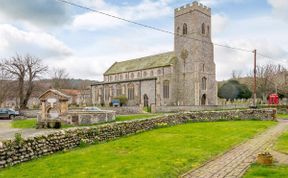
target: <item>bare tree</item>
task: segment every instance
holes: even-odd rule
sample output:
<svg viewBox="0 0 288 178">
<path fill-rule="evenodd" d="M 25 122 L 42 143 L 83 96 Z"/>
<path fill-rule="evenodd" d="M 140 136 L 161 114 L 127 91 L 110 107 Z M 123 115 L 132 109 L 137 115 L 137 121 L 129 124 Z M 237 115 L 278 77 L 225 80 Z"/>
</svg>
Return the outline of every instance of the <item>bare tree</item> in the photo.
<svg viewBox="0 0 288 178">
<path fill-rule="evenodd" d="M 239 79 L 242 75 L 242 71 L 240 70 L 232 70 L 231 76 L 232 74 L 232 79 Z"/>
<path fill-rule="evenodd" d="M 9 95 L 11 84 L 11 79 L 8 73 L 4 70 L 3 71 L 3 67 L 0 63 L 0 105 L 6 100 Z"/>
<path fill-rule="evenodd" d="M 52 72 L 52 87 L 56 89 L 60 89 L 67 88 L 68 83 L 67 80 L 69 76 L 69 75 L 64 68 L 54 68 Z"/>
<path fill-rule="evenodd" d="M 284 67 L 280 65 L 271 64 L 268 64 L 264 65 L 258 65 L 257 68 L 257 75 L 256 73 L 257 79 L 257 93 L 258 97 L 260 97 L 264 100 L 265 100 L 269 93 L 278 91 L 278 89 L 283 90 L 285 90 L 286 85 L 285 84 L 284 80 L 280 80 L 279 77 L 281 77 L 283 73 L 287 72 L 287 69 Z M 249 81 L 250 88 L 252 88 L 253 84 L 253 76 L 251 72 L 251 78 L 250 76 L 251 81 Z"/>
<path fill-rule="evenodd" d="M 27 104 L 32 93 L 35 87 L 34 82 L 43 72 L 47 71 L 48 67 L 42 64 L 40 59 L 29 55 L 26 55 L 25 57 L 18 55 L 14 56 L 16 57 L 11 57 L 10 59 L 6 59 L 2 64 L 3 68 L 3 72 L 4 71 L 10 74 L 13 79 L 17 80 L 18 85 L 17 87 L 19 100 L 20 108 L 23 109 L 27 108 Z"/>
</svg>

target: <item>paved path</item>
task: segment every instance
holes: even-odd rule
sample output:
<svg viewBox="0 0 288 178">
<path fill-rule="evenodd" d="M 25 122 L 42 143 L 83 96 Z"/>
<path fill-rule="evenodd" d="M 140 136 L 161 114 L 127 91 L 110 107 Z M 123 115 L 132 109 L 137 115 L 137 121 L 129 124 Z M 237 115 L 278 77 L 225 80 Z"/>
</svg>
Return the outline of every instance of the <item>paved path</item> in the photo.
<svg viewBox="0 0 288 178">
<path fill-rule="evenodd" d="M 10 139 L 14 138 L 15 133 L 21 133 L 22 137 L 26 138 L 27 137 L 31 137 L 39 135 L 47 134 L 52 132 L 56 130 L 40 129 L 21 129 L 11 128 L 11 121 L 9 120 L 0 120 L 0 140 L 3 140 Z"/>
<path fill-rule="evenodd" d="M 284 121 L 280 120 L 278 125 L 272 128 L 250 140 L 231 150 L 227 152 L 221 156 L 205 164 L 201 167 L 195 170 L 190 171 L 182 176 L 184 178 L 224 178 L 222 177 L 229 178 L 235 178 L 242 177 L 245 172 L 249 168 L 250 164 L 254 162 L 258 153 L 272 146 L 274 141 L 286 130 L 288 125 L 288 121 Z"/>
</svg>

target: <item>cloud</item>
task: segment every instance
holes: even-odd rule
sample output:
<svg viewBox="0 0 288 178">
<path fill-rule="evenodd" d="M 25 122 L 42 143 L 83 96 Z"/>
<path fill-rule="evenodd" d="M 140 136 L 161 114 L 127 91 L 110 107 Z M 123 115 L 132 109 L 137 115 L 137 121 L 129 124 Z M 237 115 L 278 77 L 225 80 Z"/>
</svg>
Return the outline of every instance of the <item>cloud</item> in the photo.
<svg viewBox="0 0 288 178">
<path fill-rule="evenodd" d="M 72 55 L 72 50 L 68 47 L 62 42 L 58 40 L 53 36 L 46 33 L 40 32 L 28 32 L 20 30 L 13 26 L 8 24 L 0 24 L 0 34 L 1 42 L 0 49 L 1 55 L 12 55 L 16 53 L 29 53 L 32 55 L 36 55 L 40 57 L 64 56 Z"/>
<path fill-rule="evenodd" d="M 270 5 L 271 5 L 273 9 L 273 13 L 277 16 L 280 17 L 285 20 L 288 21 L 288 1 L 286 0 L 267 0 Z"/>
<path fill-rule="evenodd" d="M 239 3 L 245 1 L 243 0 L 200 0 L 199 3 L 206 4 L 204 5 L 210 6 L 222 4 L 227 3 Z"/>
<path fill-rule="evenodd" d="M 71 19 L 71 15 L 69 9 L 70 7 L 54 0 L 18 0 L 1 0 L 0 10 L 0 14 L 4 15 L 7 18 L 18 21 L 18 20 L 22 20 L 33 24 L 44 26 L 54 26 L 61 25 L 70 21 Z"/>
<path fill-rule="evenodd" d="M 229 24 L 229 20 L 227 16 L 219 14 L 215 14 L 213 15 L 212 16 L 212 25 L 213 29 L 212 30 L 213 34 L 216 34 L 221 33 L 226 29 Z"/>
<path fill-rule="evenodd" d="M 173 12 L 172 8 L 168 6 L 168 1 L 162 0 L 163 1 L 158 1 L 144 0 L 139 4 L 132 6 L 127 5 L 121 6 L 115 6 L 102 2 L 94 5 L 97 10 L 116 16 L 124 18 L 129 20 L 136 21 L 160 18 L 167 15 L 171 15 Z M 94 12 L 87 12 L 87 13 L 76 15 L 73 23 L 73 27 L 78 29 L 93 30 L 114 27 L 126 24 L 126 22 Z"/>
</svg>

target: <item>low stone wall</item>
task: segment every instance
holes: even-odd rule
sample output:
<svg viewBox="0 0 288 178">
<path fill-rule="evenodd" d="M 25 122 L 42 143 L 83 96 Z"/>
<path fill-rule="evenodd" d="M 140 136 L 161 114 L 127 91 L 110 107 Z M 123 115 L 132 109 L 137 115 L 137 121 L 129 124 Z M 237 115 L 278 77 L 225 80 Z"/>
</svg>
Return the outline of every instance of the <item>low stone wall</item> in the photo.
<svg viewBox="0 0 288 178">
<path fill-rule="evenodd" d="M 104 110 L 111 110 L 115 111 L 117 115 L 125 115 L 134 114 L 138 114 L 143 112 L 141 108 L 138 106 L 127 106 L 123 107 L 98 107 Z"/>
<path fill-rule="evenodd" d="M 32 110 L 26 109 L 28 110 L 22 110 L 21 109 L 20 114 L 27 118 L 37 118 L 37 117 L 40 112 L 39 108 L 38 110 Z"/>
<path fill-rule="evenodd" d="M 62 115 L 60 120 L 61 120 L 68 124 L 75 125 L 88 125 L 102 123 L 111 122 L 115 120 L 116 118 L 116 116 L 115 111 L 111 111 L 105 110 L 107 111 L 94 111 L 96 112 L 90 111 L 70 111 L 66 114 L 63 117 Z"/>
<path fill-rule="evenodd" d="M 0 168 L 11 166 L 23 162 L 46 155 L 63 150 L 71 149 L 85 143 L 95 143 L 115 139 L 120 137 L 137 133 L 161 127 L 171 126 L 191 122 L 225 121 L 226 120 L 274 120 L 276 111 L 271 109 L 260 109 L 258 110 L 242 110 L 195 112 L 189 112 L 166 115 L 148 119 L 135 120 L 123 122 L 117 122 L 93 127 L 77 128 L 72 128 L 64 130 L 56 131 L 47 135 L 24 139 L 16 139 L 12 141 L 6 141 L 2 143 L 0 141 Z"/>
<path fill-rule="evenodd" d="M 171 112 L 189 111 L 205 111 L 214 110 L 237 109 L 244 108 L 248 109 L 249 107 L 250 106 L 244 104 L 242 105 L 215 105 L 197 106 L 155 106 L 155 110 L 152 112 L 164 113 Z"/>
</svg>

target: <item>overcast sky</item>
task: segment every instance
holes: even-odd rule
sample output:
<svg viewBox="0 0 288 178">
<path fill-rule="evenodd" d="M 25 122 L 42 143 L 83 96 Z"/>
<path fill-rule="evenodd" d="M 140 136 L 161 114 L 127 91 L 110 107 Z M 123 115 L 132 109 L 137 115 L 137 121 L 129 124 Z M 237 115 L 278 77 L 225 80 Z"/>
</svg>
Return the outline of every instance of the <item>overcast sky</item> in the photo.
<svg viewBox="0 0 288 178">
<path fill-rule="evenodd" d="M 6 58 L 18 54 L 30 54 L 41 58 L 51 69 L 55 67 L 65 68 L 73 78 L 81 78 L 97 80 L 102 80 L 102 75 L 105 70 L 116 61 L 120 61 L 129 59 L 173 50 L 173 36 L 134 25 L 64 4 L 55 0 L 0 0 L 0 58 Z M 212 22 L 213 42 L 248 49 L 256 49 L 263 54 L 274 58 L 272 59 L 263 58 L 259 56 L 259 63 L 263 64 L 267 63 L 282 64 L 288 66 L 288 0 L 201 0 L 202 3 L 212 8 Z M 170 31 L 173 31 L 174 16 L 174 8 L 193 2 L 189 0 L 121 0 L 67 0 L 115 15 Z M 217 80 L 230 78 L 232 70 L 241 71 L 244 75 L 252 69 L 254 55 L 215 46 L 215 60 L 217 68 Z"/>
</svg>

